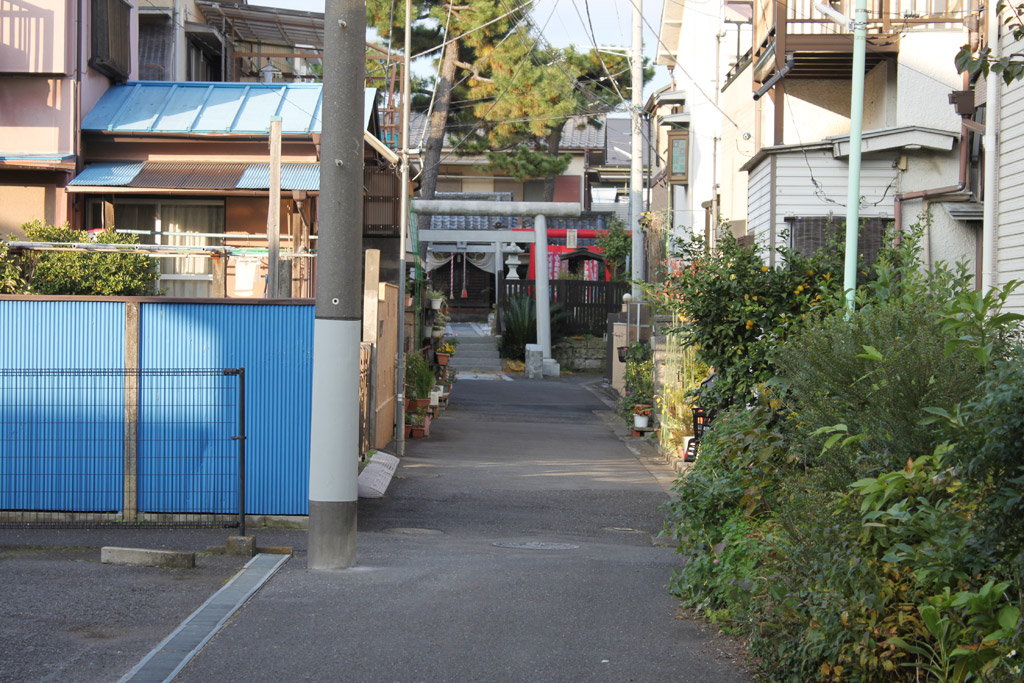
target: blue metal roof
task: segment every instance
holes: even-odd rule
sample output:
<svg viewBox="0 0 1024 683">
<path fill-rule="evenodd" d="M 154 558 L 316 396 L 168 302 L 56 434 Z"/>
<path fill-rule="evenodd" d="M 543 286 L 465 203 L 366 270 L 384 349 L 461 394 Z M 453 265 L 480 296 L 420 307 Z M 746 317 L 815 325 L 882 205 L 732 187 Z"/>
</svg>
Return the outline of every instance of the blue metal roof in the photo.
<svg viewBox="0 0 1024 683">
<path fill-rule="evenodd" d="M 281 173 L 281 190 L 300 190 L 319 191 L 320 181 L 320 164 L 299 164 L 282 164 Z M 250 164 L 243 174 L 236 187 L 240 189 L 269 189 L 270 177 L 269 164 Z"/>
<path fill-rule="evenodd" d="M 67 184 L 73 186 L 77 185 L 86 186 L 115 186 L 119 187 L 129 185 L 143 168 L 145 162 L 117 163 L 104 162 L 89 165 Z"/>
<path fill-rule="evenodd" d="M 107 90 L 83 121 L 83 131 L 212 135 L 241 135 L 268 134 L 271 116 L 282 117 L 282 132 L 286 135 L 305 135 L 322 132 L 322 83 L 254 83 L 141 81 L 112 86 Z M 375 132 L 374 109 L 376 89 L 367 89 L 364 100 L 364 117 L 367 129 Z"/>
<path fill-rule="evenodd" d="M 254 164 L 158 162 L 103 162 L 88 165 L 81 173 L 69 182 L 69 186 L 98 187 L 133 187 L 211 189 L 238 189 L 261 190 L 269 189 L 269 164 Z M 319 164 L 311 163 L 282 163 L 281 188 L 286 191 L 295 190 L 319 191 L 320 183 Z"/>
</svg>

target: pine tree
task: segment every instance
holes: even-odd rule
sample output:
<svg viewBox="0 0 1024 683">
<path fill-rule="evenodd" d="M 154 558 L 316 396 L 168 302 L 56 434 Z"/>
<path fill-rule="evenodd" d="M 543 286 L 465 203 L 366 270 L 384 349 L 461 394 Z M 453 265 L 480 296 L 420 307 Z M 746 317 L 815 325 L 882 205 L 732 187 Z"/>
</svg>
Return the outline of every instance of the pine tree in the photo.
<svg viewBox="0 0 1024 683">
<path fill-rule="evenodd" d="M 486 153 L 492 167 L 521 180 L 545 178 L 545 199 L 553 200 L 555 180 L 569 165 L 570 155 L 559 155 L 559 146 L 566 125 L 597 125 L 600 115 L 629 100 L 631 95 L 629 62 L 624 56 L 577 51 L 573 48 L 557 49 L 542 47 L 526 28 L 521 27 L 516 34 L 497 47 L 486 65 L 489 80 L 478 79 L 466 95 L 467 99 L 478 102 L 471 110 L 477 126 L 460 151 L 464 153 Z M 653 76 L 653 69 L 645 68 L 645 82 Z"/>
<path fill-rule="evenodd" d="M 435 84 L 434 101 L 422 157 L 423 167 L 420 190 L 421 198 L 432 199 L 435 193 L 444 137 L 449 127 L 449 115 L 453 93 L 461 81 L 487 79 L 480 72 L 478 64 L 486 59 L 498 41 L 512 33 L 525 18 L 521 0 L 463 0 L 458 4 L 441 0 L 413 0 L 412 51 L 414 56 L 430 49 L 440 49 L 440 74 Z M 404 2 L 389 0 L 367 0 L 367 20 L 381 35 L 390 38 L 392 46 L 402 45 L 405 23 Z"/>
</svg>

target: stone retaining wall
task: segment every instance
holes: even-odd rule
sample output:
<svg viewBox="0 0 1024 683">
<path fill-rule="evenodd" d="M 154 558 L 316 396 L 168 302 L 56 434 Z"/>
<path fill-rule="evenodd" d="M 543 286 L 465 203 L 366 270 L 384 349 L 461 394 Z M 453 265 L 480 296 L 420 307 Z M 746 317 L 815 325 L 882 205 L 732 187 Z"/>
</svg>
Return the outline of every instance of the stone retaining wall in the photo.
<svg viewBox="0 0 1024 683">
<path fill-rule="evenodd" d="M 599 373 L 604 371 L 606 360 L 606 343 L 601 337 L 589 337 L 577 338 L 573 337 L 563 339 L 553 345 L 552 354 L 562 369 L 575 372 L 594 372 Z"/>
</svg>

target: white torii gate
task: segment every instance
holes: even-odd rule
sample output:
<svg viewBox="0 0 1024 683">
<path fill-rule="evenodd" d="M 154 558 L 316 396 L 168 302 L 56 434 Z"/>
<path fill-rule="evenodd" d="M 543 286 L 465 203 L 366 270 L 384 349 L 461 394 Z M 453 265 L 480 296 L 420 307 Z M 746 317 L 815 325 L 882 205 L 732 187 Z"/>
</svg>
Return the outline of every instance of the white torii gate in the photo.
<svg viewBox="0 0 1024 683">
<path fill-rule="evenodd" d="M 496 216 L 534 216 L 534 235 L 536 271 L 535 294 L 537 321 L 537 339 L 542 351 L 545 367 L 553 364 L 551 344 L 548 260 L 547 217 L 580 217 L 582 206 L 578 203 L 556 202 L 517 202 L 413 199 L 412 203 L 413 211 L 421 215 Z M 432 229 L 420 231 L 419 241 L 433 243 L 486 242 L 495 244 L 497 266 L 501 268 L 500 243 L 521 241 L 522 232 L 505 229 L 491 230 L 462 230 Z"/>
</svg>

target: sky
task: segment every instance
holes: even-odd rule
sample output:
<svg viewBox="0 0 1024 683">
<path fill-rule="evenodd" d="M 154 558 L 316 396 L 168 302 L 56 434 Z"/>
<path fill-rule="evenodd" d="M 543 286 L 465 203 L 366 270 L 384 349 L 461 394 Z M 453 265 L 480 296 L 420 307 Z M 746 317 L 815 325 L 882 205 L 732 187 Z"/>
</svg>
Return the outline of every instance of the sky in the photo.
<svg viewBox="0 0 1024 683">
<path fill-rule="evenodd" d="M 533 21 L 541 30 L 548 43 L 556 47 L 576 46 L 585 49 L 593 47 L 595 41 L 599 47 L 624 46 L 629 48 L 632 38 L 632 14 L 633 2 L 642 3 L 644 22 L 644 53 L 652 62 L 656 53 L 657 39 L 656 33 L 659 28 L 662 4 L 674 0 L 533 0 Z M 320 12 L 324 11 L 324 0 L 250 0 L 250 4 Z M 661 65 L 655 68 L 655 76 L 645 89 L 645 96 L 669 82 L 668 70 Z M 421 64 L 414 72 L 429 73 L 429 65 Z M 587 21 L 587 9 L 589 4 L 591 22 Z M 593 26 L 594 36 L 590 34 L 590 22 Z"/>
</svg>

